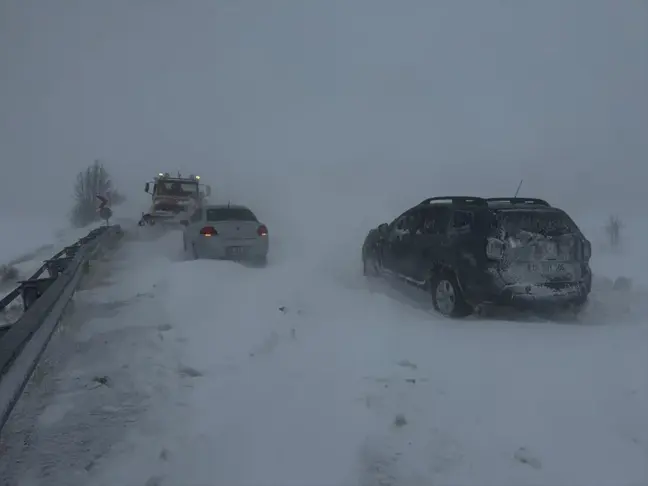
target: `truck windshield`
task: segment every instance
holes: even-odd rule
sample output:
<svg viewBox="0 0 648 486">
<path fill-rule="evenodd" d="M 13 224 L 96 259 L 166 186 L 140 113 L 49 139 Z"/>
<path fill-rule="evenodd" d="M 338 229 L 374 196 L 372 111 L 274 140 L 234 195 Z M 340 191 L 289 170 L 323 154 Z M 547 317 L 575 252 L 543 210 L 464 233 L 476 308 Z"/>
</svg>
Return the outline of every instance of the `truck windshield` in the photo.
<svg viewBox="0 0 648 486">
<path fill-rule="evenodd" d="M 171 181 L 158 181 L 156 191 L 158 195 L 177 196 L 183 197 L 192 196 L 197 196 L 199 192 L 198 183 Z"/>
</svg>

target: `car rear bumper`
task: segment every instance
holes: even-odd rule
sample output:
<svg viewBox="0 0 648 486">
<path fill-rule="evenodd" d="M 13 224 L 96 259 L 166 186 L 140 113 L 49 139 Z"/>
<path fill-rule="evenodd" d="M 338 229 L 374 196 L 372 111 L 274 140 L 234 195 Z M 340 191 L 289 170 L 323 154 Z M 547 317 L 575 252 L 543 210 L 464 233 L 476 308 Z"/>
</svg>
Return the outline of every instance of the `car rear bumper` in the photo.
<svg viewBox="0 0 648 486">
<path fill-rule="evenodd" d="M 267 256 L 269 248 L 268 238 L 248 239 L 223 239 L 217 236 L 210 237 L 201 237 L 196 242 L 196 250 L 200 257 L 218 259 L 243 260 L 248 260 L 263 258 Z"/>
<path fill-rule="evenodd" d="M 578 304 L 586 301 L 591 289 L 591 274 L 587 271 L 583 280 L 566 282 L 517 282 L 513 283 L 507 282 L 497 273 L 489 273 L 484 280 L 483 292 L 473 299 L 475 304 L 491 304 L 523 308 L 536 308 L 559 307 L 571 304 Z"/>
</svg>

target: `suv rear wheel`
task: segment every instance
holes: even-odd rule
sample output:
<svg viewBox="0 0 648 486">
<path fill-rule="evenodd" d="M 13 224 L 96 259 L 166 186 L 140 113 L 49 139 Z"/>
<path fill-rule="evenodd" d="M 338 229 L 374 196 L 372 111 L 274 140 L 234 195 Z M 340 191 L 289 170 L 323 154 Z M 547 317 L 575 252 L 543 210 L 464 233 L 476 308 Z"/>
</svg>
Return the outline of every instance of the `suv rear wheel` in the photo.
<svg viewBox="0 0 648 486">
<path fill-rule="evenodd" d="M 379 277 L 379 272 L 377 263 L 374 259 L 367 255 L 363 255 L 362 262 L 363 260 L 363 275 L 367 277 Z"/>
<path fill-rule="evenodd" d="M 473 313 L 473 309 L 469 306 L 464 299 L 455 277 L 450 272 L 444 272 L 432 278 L 430 287 L 432 295 L 433 306 L 437 312 L 447 317 L 456 318 L 465 317 Z"/>
</svg>

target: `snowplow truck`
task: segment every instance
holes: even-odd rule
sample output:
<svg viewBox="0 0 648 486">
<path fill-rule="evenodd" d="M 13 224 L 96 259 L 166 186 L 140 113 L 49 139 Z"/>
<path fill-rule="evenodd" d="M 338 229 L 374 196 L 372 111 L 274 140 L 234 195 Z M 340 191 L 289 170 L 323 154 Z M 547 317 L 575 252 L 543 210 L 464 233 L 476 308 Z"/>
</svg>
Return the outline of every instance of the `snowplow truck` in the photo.
<svg viewBox="0 0 648 486">
<path fill-rule="evenodd" d="M 187 219 L 196 207 L 202 206 L 211 191 L 210 186 L 201 184 L 199 176 L 191 175 L 187 177 L 182 177 L 179 172 L 175 178 L 168 173 L 160 173 L 151 181 L 146 183 L 144 191 L 151 195 L 152 201 L 148 212 L 143 213 L 139 222 L 139 226 L 162 224 L 162 225 L 179 226 L 181 220 Z"/>
</svg>

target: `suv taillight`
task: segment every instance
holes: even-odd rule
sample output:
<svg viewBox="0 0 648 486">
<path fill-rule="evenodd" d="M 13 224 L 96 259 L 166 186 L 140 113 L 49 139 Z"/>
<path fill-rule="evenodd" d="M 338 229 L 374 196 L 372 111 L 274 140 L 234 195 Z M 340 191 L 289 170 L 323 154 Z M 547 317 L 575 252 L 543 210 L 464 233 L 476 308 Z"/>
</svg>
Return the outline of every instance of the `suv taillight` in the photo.
<svg viewBox="0 0 648 486">
<path fill-rule="evenodd" d="M 210 236 L 217 235 L 218 233 L 214 227 L 210 226 L 205 226 L 207 227 L 203 227 L 200 231 L 200 234 L 204 236 Z"/>
<path fill-rule="evenodd" d="M 585 262 L 589 262 L 592 253 L 591 248 L 591 242 L 587 240 L 583 240 L 583 258 Z"/>
<path fill-rule="evenodd" d="M 488 259 L 495 260 L 501 260 L 504 255 L 506 245 L 504 241 L 494 238 L 489 237 L 487 240 L 486 249 L 486 255 Z"/>
<path fill-rule="evenodd" d="M 266 226 L 264 225 L 262 225 L 258 227 L 257 232 L 258 236 L 267 236 L 268 234 L 268 230 Z"/>
</svg>

